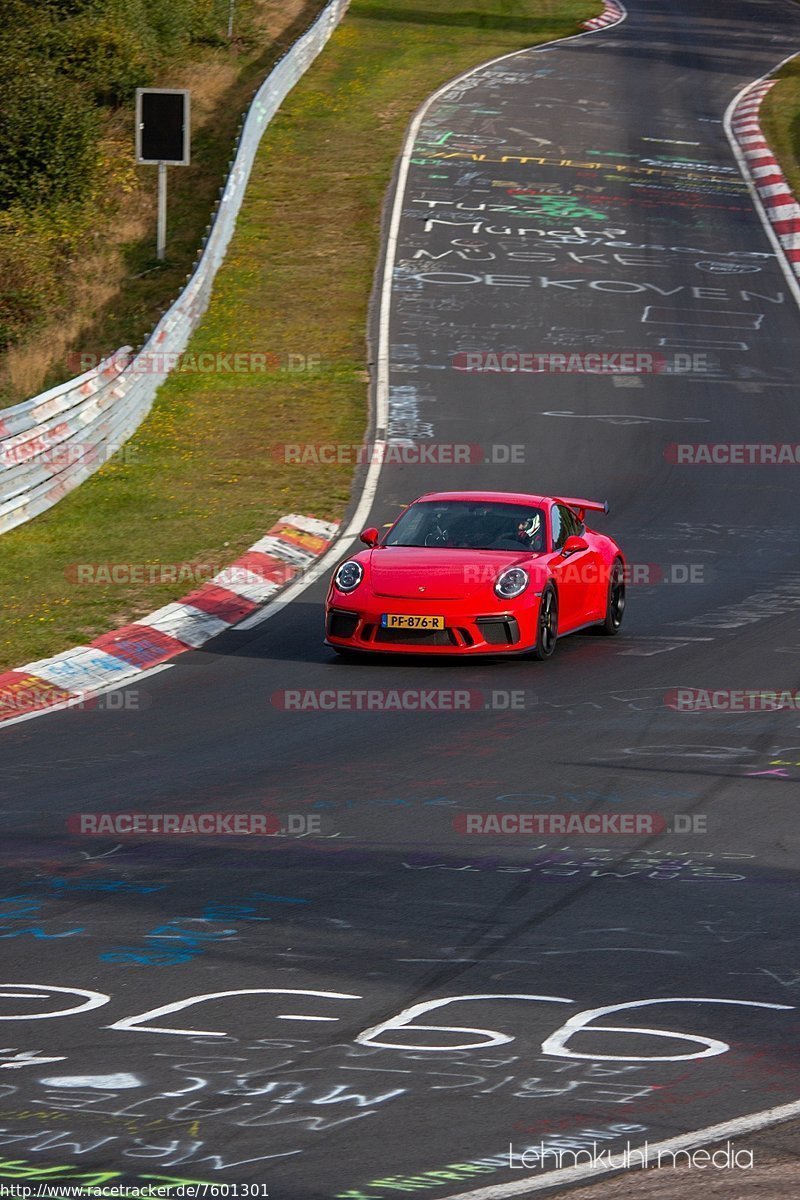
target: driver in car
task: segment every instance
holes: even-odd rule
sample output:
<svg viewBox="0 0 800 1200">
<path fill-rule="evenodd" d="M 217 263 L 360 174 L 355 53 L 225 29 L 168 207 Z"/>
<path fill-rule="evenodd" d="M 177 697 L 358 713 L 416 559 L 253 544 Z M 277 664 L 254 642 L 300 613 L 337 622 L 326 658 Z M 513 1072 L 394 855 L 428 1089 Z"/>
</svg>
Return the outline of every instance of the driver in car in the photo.
<svg viewBox="0 0 800 1200">
<path fill-rule="evenodd" d="M 515 519 L 511 529 L 497 538 L 493 544 L 493 548 L 502 549 L 510 549 L 529 550 L 535 553 L 542 552 L 544 548 L 544 540 L 540 514 L 535 514 L 529 517 Z"/>
<path fill-rule="evenodd" d="M 525 546 L 533 552 L 540 552 L 544 550 L 544 539 L 540 516 L 538 514 L 517 523 L 517 539 Z"/>
</svg>

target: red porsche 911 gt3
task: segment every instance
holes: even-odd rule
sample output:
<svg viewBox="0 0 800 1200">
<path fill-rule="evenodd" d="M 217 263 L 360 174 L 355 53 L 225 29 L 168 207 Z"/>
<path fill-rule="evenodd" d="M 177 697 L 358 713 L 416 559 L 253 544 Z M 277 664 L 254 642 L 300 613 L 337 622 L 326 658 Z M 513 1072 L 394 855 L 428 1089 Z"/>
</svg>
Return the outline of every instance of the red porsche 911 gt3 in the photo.
<svg viewBox="0 0 800 1200">
<path fill-rule="evenodd" d="M 382 539 L 375 527 L 360 535 L 367 548 L 342 562 L 335 570 L 326 601 L 326 643 L 340 653 L 364 652 L 467 655 L 527 653 L 541 660 L 551 657 L 558 637 L 592 626 L 611 636 L 620 630 L 625 604 L 625 557 L 613 540 L 584 526 L 586 511 L 608 512 L 608 504 L 580 499 L 500 492 L 452 492 L 425 494 L 408 506 Z"/>
</svg>

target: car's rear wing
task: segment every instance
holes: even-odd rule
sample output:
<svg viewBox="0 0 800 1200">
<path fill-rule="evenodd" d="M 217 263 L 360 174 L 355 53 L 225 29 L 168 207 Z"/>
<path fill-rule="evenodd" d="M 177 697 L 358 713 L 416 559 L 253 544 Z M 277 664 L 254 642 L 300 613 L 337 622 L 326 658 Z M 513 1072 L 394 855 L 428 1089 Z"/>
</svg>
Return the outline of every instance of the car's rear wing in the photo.
<svg viewBox="0 0 800 1200">
<path fill-rule="evenodd" d="M 608 514 L 609 509 L 608 501 L 596 501 L 584 499 L 565 497 L 555 497 L 557 501 L 565 505 L 576 512 L 579 520 L 583 523 L 586 511 L 596 511 Z"/>
</svg>

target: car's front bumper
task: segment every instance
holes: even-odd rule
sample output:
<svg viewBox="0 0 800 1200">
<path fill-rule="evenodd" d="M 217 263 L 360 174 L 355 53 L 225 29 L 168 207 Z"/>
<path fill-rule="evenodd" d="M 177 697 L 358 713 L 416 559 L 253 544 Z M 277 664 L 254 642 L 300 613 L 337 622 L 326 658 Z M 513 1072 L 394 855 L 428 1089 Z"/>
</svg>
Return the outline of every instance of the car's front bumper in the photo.
<svg viewBox="0 0 800 1200">
<path fill-rule="evenodd" d="M 513 609 L 492 613 L 467 611 L 459 605 L 457 611 L 446 611 L 449 606 L 437 605 L 445 620 L 445 628 L 441 630 L 403 630 L 382 628 L 381 617 L 388 609 L 413 614 L 414 605 L 394 600 L 368 603 L 358 608 L 337 602 L 326 607 L 326 641 L 332 646 L 352 650 L 397 654 L 466 655 L 517 653 L 529 649 L 535 644 L 537 631 L 538 601 Z M 435 601 L 428 608 L 438 608 Z"/>
</svg>

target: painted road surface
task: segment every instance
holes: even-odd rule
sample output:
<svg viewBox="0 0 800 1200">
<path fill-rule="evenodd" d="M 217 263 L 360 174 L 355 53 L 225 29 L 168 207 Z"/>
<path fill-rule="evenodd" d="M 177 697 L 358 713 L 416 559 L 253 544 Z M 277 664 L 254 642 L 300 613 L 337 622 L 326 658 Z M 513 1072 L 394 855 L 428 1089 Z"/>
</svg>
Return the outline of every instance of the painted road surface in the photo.
<svg viewBox="0 0 800 1200">
<path fill-rule="evenodd" d="M 390 448 L 438 447 L 439 461 L 387 461 L 362 524 L 382 525 L 425 489 L 476 486 L 608 498 L 612 513 L 596 522 L 620 540 L 632 565 L 625 631 L 617 640 L 580 635 L 561 642 L 551 662 L 341 662 L 322 645 L 321 582 L 264 621 L 227 634 L 111 701 L 18 724 L 2 733 L 3 835 L 0 1182 L 208 1182 L 258 1186 L 278 1200 L 383 1200 L 412 1192 L 438 1199 L 540 1176 L 528 1147 L 625 1150 L 796 1101 L 800 1095 L 796 782 L 800 777 L 797 468 L 740 446 L 784 447 L 796 441 L 798 305 L 740 175 L 722 118 L 742 87 L 800 47 L 800 11 L 782 0 L 633 0 L 627 21 L 610 29 L 486 66 L 442 92 L 421 119 L 401 183 L 388 309 L 376 307 L 372 337 L 388 391 L 385 436 Z M 470 466 L 444 461 L 452 445 L 481 446 Z M 640 356 L 620 374 L 620 354 Z"/>
</svg>

